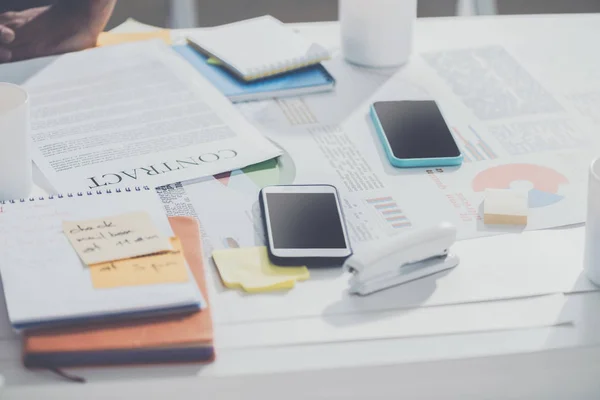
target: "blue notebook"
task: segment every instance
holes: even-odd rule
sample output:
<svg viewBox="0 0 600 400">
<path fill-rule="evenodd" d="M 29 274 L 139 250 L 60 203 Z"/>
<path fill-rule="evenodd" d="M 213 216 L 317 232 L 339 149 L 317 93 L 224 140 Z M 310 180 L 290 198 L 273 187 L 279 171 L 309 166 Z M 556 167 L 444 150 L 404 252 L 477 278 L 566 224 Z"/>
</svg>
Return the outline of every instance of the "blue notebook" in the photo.
<svg viewBox="0 0 600 400">
<path fill-rule="evenodd" d="M 295 96 L 333 90 L 336 81 L 323 66 L 319 64 L 282 75 L 251 82 L 245 82 L 231 74 L 225 69 L 217 65 L 207 64 L 208 57 L 198 52 L 188 45 L 181 45 L 172 47 L 226 96 L 233 102 L 239 102 L 287 96 Z"/>
</svg>

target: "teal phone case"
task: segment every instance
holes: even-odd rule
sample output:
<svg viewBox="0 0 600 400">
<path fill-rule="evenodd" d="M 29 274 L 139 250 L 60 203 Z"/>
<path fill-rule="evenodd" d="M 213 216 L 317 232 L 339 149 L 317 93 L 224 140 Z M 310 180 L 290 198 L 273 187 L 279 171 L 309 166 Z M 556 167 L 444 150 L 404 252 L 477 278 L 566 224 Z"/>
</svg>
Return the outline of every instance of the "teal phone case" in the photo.
<svg viewBox="0 0 600 400">
<path fill-rule="evenodd" d="M 383 146 L 388 159 L 391 164 L 396 167 L 403 168 L 431 167 L 450 166 L 457 166 L 461 165 L 463 161 L 463 157 L 462 152 L 459 156 L 453 157 L 426 158 L 402 159 L 395 157 L 385 134 L 383 128 L 373 105 L 370 106 L 370 115 L 379 138 Z"/>
</svg>

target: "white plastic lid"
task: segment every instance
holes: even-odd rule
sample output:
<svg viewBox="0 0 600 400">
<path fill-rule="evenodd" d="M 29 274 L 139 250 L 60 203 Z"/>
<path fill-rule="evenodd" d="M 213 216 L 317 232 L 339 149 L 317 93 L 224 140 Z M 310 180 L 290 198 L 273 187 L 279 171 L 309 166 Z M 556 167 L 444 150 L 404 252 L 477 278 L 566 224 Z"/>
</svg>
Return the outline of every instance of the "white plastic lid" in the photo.
<svg viewBox="0 0 600 400">
<path fill-rule="evenodd" d="M 595 179 L 600 181 L 600 158 L 597 158 L 591 163 L 590 168 L 590 173 L 594 178 Z"/>
<path fill-rule="evenodd" d="M 0 115 L 7 112 L 11 111 L 23 105 L 28 101 L 28 95 L 25 89 L 21 88 L 20 86 L 9 83 L 4 82 L 0 82 Z"/>
</svg>

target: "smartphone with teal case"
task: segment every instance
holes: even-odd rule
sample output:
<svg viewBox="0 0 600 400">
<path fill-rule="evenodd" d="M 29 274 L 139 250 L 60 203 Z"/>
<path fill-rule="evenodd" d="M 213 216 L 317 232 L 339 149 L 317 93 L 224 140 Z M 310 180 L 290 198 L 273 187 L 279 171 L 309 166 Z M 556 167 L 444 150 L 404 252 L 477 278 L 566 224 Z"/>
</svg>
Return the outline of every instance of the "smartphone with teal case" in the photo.
<svg viewBox="0 0 600 400">
<path fill-rule="evenodd" d="M 384 148 L 389 161 L 393 166 L 403 168 L 453 166 L 462 165 L 463 156 L 436 103 L 432 100 L 420 101 L 384 101 L 374 103 L 371 107 L 370 113 L 378 136 Z"/>
</svg>

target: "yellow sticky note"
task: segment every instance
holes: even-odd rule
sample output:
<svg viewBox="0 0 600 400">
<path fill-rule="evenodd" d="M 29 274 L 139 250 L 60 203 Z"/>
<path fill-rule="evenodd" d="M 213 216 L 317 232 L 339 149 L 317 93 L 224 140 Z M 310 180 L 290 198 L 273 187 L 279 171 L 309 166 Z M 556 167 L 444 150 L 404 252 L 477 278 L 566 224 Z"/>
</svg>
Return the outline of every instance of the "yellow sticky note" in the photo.
<svg viewBox="0 0 600 400">
<path fill-rule="evenodd" d="M 182 250 L 182 245 L 178 238 L 170 238 L 173 250 L 166 253 L 123 260 L 93 265 L 89 268 L 93 285 L 97 289 L 115 288 L 115 287 L 187 282 L 189 278 L 188 272 Z"/>
<path fill-rule="evenodd" d="M 214 57 L 209 57 L 206 61 L 207 64 L 220 66 L 224 64 L 218 59 Z"/>
<path fill-rule="evenodd" d="M 162 39 L 166 44 L 170 45 L 172 44 L 170 32 L 169 30 L 158 30 L 158 31 L 135 33 L 120 33 L 104 32 L 99 35 L 97 42 L 97 46 L 101 47 L 102 46 L 113 45 L 125 43 L 141 41 L 153 39 Z"/>
<path fill-rule="evenodd" d="M 269 259 L 266 247 L 249 247 L 247 248 L 223 249 L 213 251 L 212 255 L 219 272 L 224 285 L 229 288 L 241 288 L 248 292 L 254 293 L 293 288 L 297 280 L 306 280 L 311 276 L 306 266 L 288 267 L 278 267 L 271 263 Z"/>
<path fill-rule="evenodd" d="M 132 212 L 124 214 L 95 219 L 75 221 L 63 221 L 63 231 L 84 263 L 88 265 L 129 258 L 171 250 L 168 238 L 160 235 L 149 214 L 145 212 Z"/>
</svg>

